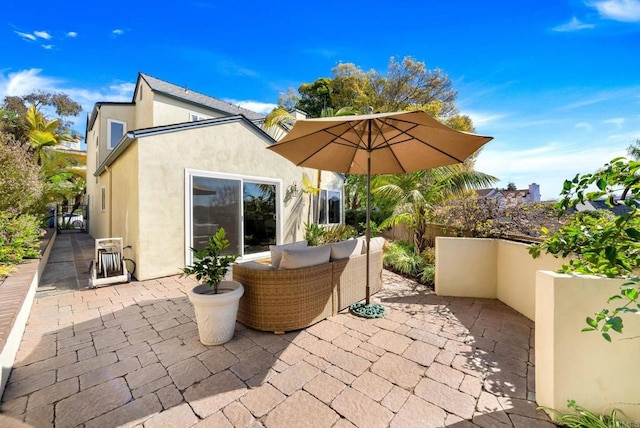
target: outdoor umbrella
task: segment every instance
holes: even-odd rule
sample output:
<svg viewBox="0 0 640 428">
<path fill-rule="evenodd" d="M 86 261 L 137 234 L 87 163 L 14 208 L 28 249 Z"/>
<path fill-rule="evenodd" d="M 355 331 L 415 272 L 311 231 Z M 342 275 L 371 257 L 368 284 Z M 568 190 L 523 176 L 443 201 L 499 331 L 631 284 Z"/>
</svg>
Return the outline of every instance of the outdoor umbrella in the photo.
<svg viewBox="0 0 640 428">
<path fill-rule="evenodd" d="M 370 179 L 372 174 L 386 174 L 405 173 L 458 163 L 460 163 L 493 138 L 454 130 L 446 126 L 422 111 L 411 111 L 298 120 L 288 134 L 278 142 L 268 148 L 288 159 L 297 165 L 322 170 L 367 175 L 366 234 L 367 253 L 366 260 L 366 306 L 370 305 L 369 268 L 370 226 Z"/>
</svg>

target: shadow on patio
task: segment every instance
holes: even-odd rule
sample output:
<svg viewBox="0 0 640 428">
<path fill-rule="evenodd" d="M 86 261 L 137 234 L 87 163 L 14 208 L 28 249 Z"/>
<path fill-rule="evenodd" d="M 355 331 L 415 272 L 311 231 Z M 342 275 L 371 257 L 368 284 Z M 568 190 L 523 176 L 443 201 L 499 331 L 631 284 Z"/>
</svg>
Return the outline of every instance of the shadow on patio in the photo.
<svg viewBox="0 0 640 428">
<path fill-rule="evenodd" d="M 385 289 L 374 297 L 390 310 L 384 319 L 366 320 L 343 313 L 305 329 L 280 336 L 251 330 L 237 324 L 235 338 L 223 346 L 207 347 L 199 344 L 192 306 L 183 293 L 190 282 L 174 277 L 89 290 L 37 299 L 3 398 L 1 421 L 32 426 L 67 426 L 104 427 L 129 425 L 160 426 L 191 426 L 200 422 L 217 426 L 310 426 L 331 427 L 347 421 L 358 427 L 503 426 L 552 426 L 544 414 L 535 410 L 533 395 L 533 324 L 498 301 L 475 299 L 441 298 L 385 270 Z"/>
</svg>

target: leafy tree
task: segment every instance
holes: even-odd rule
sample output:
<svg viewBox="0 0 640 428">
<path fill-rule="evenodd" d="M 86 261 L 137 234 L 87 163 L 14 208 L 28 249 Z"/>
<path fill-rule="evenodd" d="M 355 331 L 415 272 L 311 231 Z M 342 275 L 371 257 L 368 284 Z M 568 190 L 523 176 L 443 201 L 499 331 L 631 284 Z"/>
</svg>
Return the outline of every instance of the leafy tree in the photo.
<svg viewBox="0 0 640 428">
<path fill-rule="evenodd" d="M 63 93 L 53 93 L 38 91 L 22 96 L 9 96 L 5 97 L 1 109 L 4 113 L 0 118 L 2 125 L 6 132 L 12 133 L 18 142 L 26 142 L 28 138 L 29 126 L 27 120 L 27 111 L 30 106 L 34 106 L 35 110 L 43 114 L 44 110 L 51 109 L 59 117 L 56 130 L 58 134 L 71 133 L 71 123 L 63 118 L 78 116 L 82 110 L 81 105 L 74 101 L 67 95 Z"/>
<path fill-rule="evenodd" d="M 517 186 L 513 182 L 509 182 L 507 186 L 506 190 L 510 191 L 514 191 L 517 190 Z"/>
<path fill-rule="evenodd" d="M 628 151 L 629 156 L 635 160 L 640 161 L 640 139 L 638 139 L 627 148 L 627 153 Z"/>
</svg>

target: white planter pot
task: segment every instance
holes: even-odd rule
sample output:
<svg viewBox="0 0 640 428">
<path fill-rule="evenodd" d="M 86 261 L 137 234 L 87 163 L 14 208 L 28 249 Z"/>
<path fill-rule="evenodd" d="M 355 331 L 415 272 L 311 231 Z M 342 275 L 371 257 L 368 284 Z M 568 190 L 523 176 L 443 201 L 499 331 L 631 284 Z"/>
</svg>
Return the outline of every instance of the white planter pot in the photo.
<svg viewBox="0 0 640 428">
<path fill-rule="evenodd" d="M 231 340 L 234 334 L 236 318 L 238 309 L 239 301 L 244 292 L 244 288 L 239 282 L 233 281 L 222 281 L 219 285 L 219 294 L 213 294 L 213 288 L 205 284 L 201 284 L 188 291 L 188 296 L 194 307 L 200 340 L 205 345 L 217 345 L 222 344 Z"/>
</svg>

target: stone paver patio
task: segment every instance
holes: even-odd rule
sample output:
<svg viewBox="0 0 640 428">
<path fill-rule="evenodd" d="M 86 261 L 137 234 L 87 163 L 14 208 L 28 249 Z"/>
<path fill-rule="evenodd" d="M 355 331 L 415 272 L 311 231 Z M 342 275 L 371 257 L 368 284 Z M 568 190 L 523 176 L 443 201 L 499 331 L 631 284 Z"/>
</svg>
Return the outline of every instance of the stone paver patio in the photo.
<svg viewBox="0 0 640 428">
<path fill-rule="evenodd" d="M 116 426 L 161 427 L 402 427 L 477 426 L 554 427 L 545 414 L 536 410 L 534 399 L 534 323 L 495 300 L 438 297 L 425 288 L 389 272 L 384 272 L 385 289 L 373 298 L 386 306 L 389 314 L 381 319 L 366 320 L 344 313 L 303 330 L 280 335 L 255 331 L 237 324 L 235 338 L 223 346 L 206 347 L 199 342 L 193 309 L 185 294 L 193 280 L 172 277 L 46 296 L 36 299 L 0 408 L 0 426 L 71 427 L 112 427 Z"/>
</svg>

